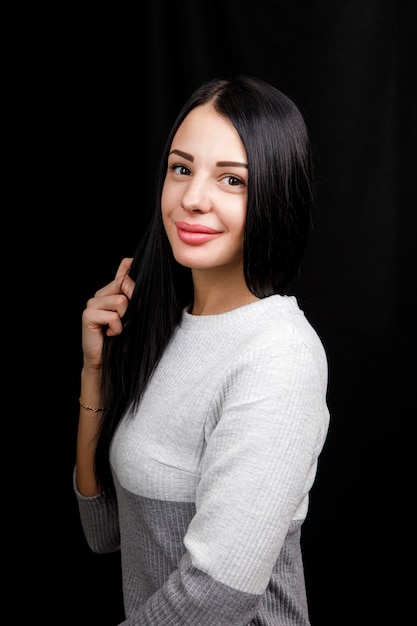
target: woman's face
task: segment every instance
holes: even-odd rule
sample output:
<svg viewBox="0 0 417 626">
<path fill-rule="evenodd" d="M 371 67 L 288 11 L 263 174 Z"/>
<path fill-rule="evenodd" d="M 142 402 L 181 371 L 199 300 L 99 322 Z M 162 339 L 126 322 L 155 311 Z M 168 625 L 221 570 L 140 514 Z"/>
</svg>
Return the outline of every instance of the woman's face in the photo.
<svg viewBox="0 0 417 626">
<path fill-rule="evenodd" d="M 218 114 L 209 103 L 194 109 L 187 115 L 175 134 L 169 154 L 167 172 L 163 188 L 161 205 L 164 226 L 176 260 L 182 265 L 196 270 L 203 269 L 243 267 L 243 243 L 247 204 L 248 169 L 246 152 L 237 132 L 229 120 Z"/>
</svg>

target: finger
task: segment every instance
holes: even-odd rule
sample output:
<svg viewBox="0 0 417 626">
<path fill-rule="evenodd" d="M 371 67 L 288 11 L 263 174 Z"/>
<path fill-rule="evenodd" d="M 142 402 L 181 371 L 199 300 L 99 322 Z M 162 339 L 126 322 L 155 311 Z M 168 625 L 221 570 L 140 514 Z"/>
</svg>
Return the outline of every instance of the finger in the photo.
<svg viewBox="0 0 417 626">
<path fill-rule="evenodd" d="M 116 274 L 116 279 L 121 278 L 122 280 L 120 284 L 120 291 L 126 295 L 130 301 L 134 288 L 135 284 L 133 280 L 130 278 L 128 273 L 131 267 L 133 257 L 125 257 L 121 262 L 119 266 L 118 270 Z"/>
<path fill-rule="evenodd" d="M 95 296 L 87 301 L 86 310 L 90 310 L 91 312 L 88 317 L 93 319 L 95 315 L 99 314 L 94 312 L 112 312 L 117 313 L 121 318 L 126 311 L 129 301 L 127 296 L 122 293 L 101 293 L 97 292 Z M 101 292 L 105 292 L 106 288 L 102 288 Z"/>
<path fill-rule="evenodd" d="M 94 298 L 100 298 L 111 295 L 124 294 L 130 298 L 134 287 L 134 283 L 132 279 L 126 274 L 122 274 L 116 278 L 106 285 L 95 292 Z"/>
<path fill-rule="evenodd" d="M 119 265 L 115 278 L 109 283 L 95 292 L 94 298 L 100 298 L 108 295 L 122 293 L 126 295 L 130 300 L 134 287 L 134 281 L 127 275 L 133 259 L 125 257 Z"/>
<path fill-rule="evenodd" d="M 121 333 L 123 329 L 121 318 L 121 311 L 90 308 L 86 308 L 83 313 L 83 334 L 87 340 L 87 332 L 92 337 L 97 335 L 98 330 L 100 334 L 104 331 L 109 335 L 116 335 Z"/>
<path fill-rule="evenodd" d="M 115 277 L 116 279 L 127 274 L 129 272 L 133 259 L 132 257 L 126 257 L 124 258 L 123 258 L 119 266 Z"/>
<path fill-rule="evenodd" d="M 135 285 L 135 283 L 131 277 L 127 274 L 122 278 L 121 286 L 121 290 L 124 295 L 130 300 L 132 296 Z"/>
</svg>

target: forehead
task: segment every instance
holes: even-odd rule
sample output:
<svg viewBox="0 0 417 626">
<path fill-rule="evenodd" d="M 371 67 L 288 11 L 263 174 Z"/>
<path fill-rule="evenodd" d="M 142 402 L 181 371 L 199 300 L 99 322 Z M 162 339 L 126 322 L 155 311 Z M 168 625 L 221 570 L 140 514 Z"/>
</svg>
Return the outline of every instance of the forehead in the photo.
<svg viewBox="0 0 417 626">
<path fill-rule="evenodd" d="M 235 128 L 228 118 L 224 117 L 216 111 L 212 105 L 208 103 L 194 108 L 185 118 L 177 130 L 171 145 L 171 149 L 178 149 L 195 154 L 215 154 L 220 158 L 242 158 L 246 159 L 246 152 L 243 144 Z"/>
</svg>

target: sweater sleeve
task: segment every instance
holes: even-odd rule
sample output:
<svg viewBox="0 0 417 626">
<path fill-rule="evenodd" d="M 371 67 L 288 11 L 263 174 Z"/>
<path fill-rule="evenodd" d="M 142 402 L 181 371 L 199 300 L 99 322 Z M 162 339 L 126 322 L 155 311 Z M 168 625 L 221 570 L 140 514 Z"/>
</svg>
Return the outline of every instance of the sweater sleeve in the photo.
<svg viewBox="0 0 417 626">
<path fill-rule="evenodd" d="M 110 501 L 105 493 L 90 497 L 85 497 L 79 492 L 76 481 L 76 467 L 73 473 L 73 487 L 77 500 L 81 523 L 88 546 L 93 552 L 100 553 L 108 553 L 117 551 L 120 547 L 120 536 L 118 520 L 117 505 L 115 500 Z"/>
<path fill-rule="evenodd" d="M 206 447 L 196 501 L 196 511 L 184 539 L 186 551 L 178 567 L 169 577 L 165 584 L 122 624 L 141 626 L 184 626 L 188 624 L 230 626 L 248 624 L 256 614 L 284 545 L 293 530 L 300 527 L 307 513 L 309 492 L 316 474 L 318 456 L 324 444 L 328 423 L 328 413 L 326 405 L 326 375 L 323 365 L 304 343 L 294 340 L 283 350 L 282 345 L 260 344 L 244 351 L 233 365 L 224 364 L 223 386 L 213 399 L 214 408 L 206 425 Z"/>
</svg>

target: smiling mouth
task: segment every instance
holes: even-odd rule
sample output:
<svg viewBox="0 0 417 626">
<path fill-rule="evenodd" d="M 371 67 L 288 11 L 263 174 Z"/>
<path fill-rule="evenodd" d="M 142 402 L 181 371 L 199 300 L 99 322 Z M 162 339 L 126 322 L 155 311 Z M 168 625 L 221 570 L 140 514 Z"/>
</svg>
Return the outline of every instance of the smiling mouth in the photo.
<svg viewBox="0 0 417 626">
<path fill-rule="evenodd" d="M 177 229 L 177 233 L 180 240 L 190 245 L 198 245 L 211 240 L 219 236 L 221 232 L 203 225 L 191 224 L 184 222 L 176 222 L 175 225 Z"/>
</svg>

